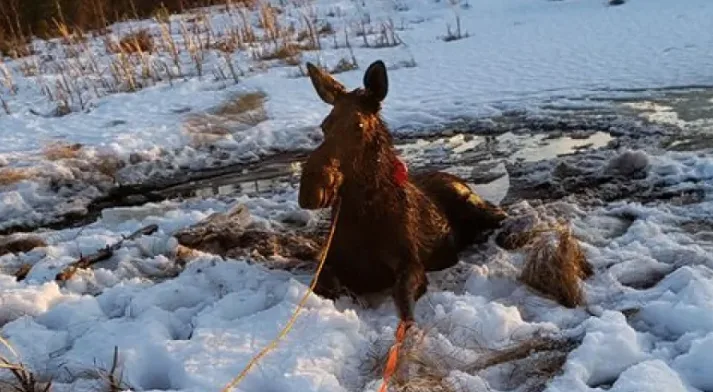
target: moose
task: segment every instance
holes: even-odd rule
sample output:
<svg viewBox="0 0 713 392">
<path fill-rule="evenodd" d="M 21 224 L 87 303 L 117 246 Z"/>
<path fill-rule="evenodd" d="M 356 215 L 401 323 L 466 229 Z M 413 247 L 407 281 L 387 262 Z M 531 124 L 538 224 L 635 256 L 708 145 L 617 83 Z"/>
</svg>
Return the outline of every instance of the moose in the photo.
<svg viewBox="0 0 713 392">
<path fill-rule="evenodd" d="M 388 79 L 386 65 L 380 59 L 369 66 L 363 77 L 363 87 L 349 91 L 336 79 L 311 63 L 307 63 L 308 74 L 319 97 L 333 108 L 321 124 L 324 140 L 310 155 L 302 169 L 297 202 L 301 208 L 313 210 L 331 208 L 335 234 L 327 252 L 323 271 L 314 292 L 322 297 L 334 299 L 345 291 L 355 295 L 383 292 L 390 289 L 400 320 L 399 329 L 406 330 L 414 324 L 414 304 L 426 292 L 428 283 L 426 272 L 446 269 L 457 263 L 459 253 L 471 244 L 482 242 L 508 216 L 500 208 L 484 200 L 471 190 L 463 179 L 447 173 L 435 171 L 411 176 L 397 155 L 391 133 L 380 115 L 381 104 L 388 94 Z"/>
</svg>

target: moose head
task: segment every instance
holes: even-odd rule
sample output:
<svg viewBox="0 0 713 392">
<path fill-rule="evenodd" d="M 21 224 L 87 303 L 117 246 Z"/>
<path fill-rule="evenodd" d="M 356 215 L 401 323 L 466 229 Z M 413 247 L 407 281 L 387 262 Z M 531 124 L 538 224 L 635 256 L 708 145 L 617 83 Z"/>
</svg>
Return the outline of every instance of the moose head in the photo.
<svg viewBox="0 0 713 392">
<path fill-rule="evenodd" d="M 368 183 L 378 186 L 393 180 L 394 168 L 399 166 L 400 162 L 393 152 L 393 144 L 391 136 L 380 115 L 381 104 L 388 92 L 388 79 L 386 67 L 383 61 L 379 60 L 371 64 L 365 72 L 363 79 L 363 87 L 348 91 L 345 86 L 324 71 L 310 63 L 307 63 L 308 74 L 317 93 L 324 102 L 333 107 L 321 124 L 324 137 L 323 143 L 313 152 L 304 168 L 301 182 L 299 202 L 301 207 L 310 209 L 325 208 L 331 206 L 345 179 L 354 179 L 352 186 L 364 185 L 364 181 L 357 180 L 370 176 Z"/>
</svg>

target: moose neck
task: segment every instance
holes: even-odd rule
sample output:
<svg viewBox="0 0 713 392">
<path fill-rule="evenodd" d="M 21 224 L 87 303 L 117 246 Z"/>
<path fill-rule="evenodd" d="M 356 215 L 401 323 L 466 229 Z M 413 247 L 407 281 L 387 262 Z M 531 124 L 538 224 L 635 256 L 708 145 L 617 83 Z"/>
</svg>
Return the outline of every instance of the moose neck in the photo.
<svg viewBox="0 0 713 392">
<path fill-rule="evenodd" d="M 374 121 L 362 122 L 363 139 L 354 146 L 355 152 L 343 185 L 341 195 L 343 205 L 347 208 L 360 215 L 365 214 L 380 216 L 387 215 L 401 199 L 401 193 L 398 189 L 404 185 L 398 184 L 394 177 L 394 169 L 398 159 L 394 151 L 391 136 L 382 120 L 375 116 Z"/>
</svg>

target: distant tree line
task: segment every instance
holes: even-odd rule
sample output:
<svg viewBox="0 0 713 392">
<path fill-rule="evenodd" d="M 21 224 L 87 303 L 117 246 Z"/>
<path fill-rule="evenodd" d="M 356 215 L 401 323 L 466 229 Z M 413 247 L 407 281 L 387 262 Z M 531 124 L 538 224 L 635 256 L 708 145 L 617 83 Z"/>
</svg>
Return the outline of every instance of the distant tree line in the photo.
<svg viewBox="0 0 713 392">
<path fill-rule="evenodd" d="M 85 31 L 103 28 L 112 23 L 127 19 L 149 17 L 160 10 L 164 9 L 171 13 L 180 12 L 190 8 L 220 4 L 224 4 L 227 0 L 0 0 L 0 45 L 4 41 L 16 40 L 32 35 L 42 38 L 49 38 L 58 34 L 57 24 L 61 24 L 72 29 L 78 28 Z"/>
</svg>

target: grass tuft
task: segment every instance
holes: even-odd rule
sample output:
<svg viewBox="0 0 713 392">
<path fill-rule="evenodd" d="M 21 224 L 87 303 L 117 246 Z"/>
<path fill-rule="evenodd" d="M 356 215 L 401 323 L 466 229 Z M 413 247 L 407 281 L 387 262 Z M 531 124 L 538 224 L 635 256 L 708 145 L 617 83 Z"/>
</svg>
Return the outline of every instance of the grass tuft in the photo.
<svg viewBox="0 0 713 392">
<path fill-rule="evenodd" d="M 43 154 L 45 158 L 51 161 L 56 161 L 64 159 L 73 159 L 77 158 L 80 154 L 83 146 L 79 143 L 71 144 L 60 142 L 50 144 L 44 147 Z"/>
<path fill-rule="evenodd" d="M 37 236 L 29 235 L 21 235 L 19 236 L 0 237 L 0 256 L 10 253 L 25 253 L 39 247 L 46 247 L 47 245 L 43 239 Z"/>
<path fill-rule="evenodd" d="M 0 336 L 0 347 L 5 347 L 8 352 L 18 359 L 13 362 L 0 353 L 0 370 L 8 370 L 13 378 L 9 380 L 4 380 L 0 377 L 0 385 L 4 386 L 0 390 L 6 391 L 25 392 L 49 392 L 53 383 L 39 381 L 34 373 L 30 370 L 19 360 L 19 356 L 7 340 Z"/>
<path fill-rule="evenodd" d="M 267 61 L 271 60 L 280 59 L 287 59 L 296 56 L 300 54 L 300 48 L 296 44 L 290 43 L 284 43 L 273 49 L 275 50 L 264 53 L 260 58 Z"/>
<path fill-rule="evenodd" d="M 568 226 L 560 225 L 551 229 L 537 231 L 526 247 L 527 253 L 525 265 L 519 279 L 530 287 L 552 298 L 562 305 L 571 308 L 576 307 L 584 303 L 583 295 L 580 285 L 580 281 L 589 277 L 593 274 L 593 270 L 576 238 L 572 235 L 571 230 Z"/>
<path fill-rule="evenodd" d="M 0 186 L 8 186 L 19 182 L 37 177 L 38 173 L 34 169 L 30 168 L 0 168 Z"/>
<path fill-rule="evenodd" d="M 515 343 L 508 347 L 490 352 L 483 356 L 466 370 L 469 373 L 478 373 L 490 369 L 499 369 L 512 375 L 506 385 L 508 390 L 515 389 L 528 392 L 540 392 L 545 390 L 549 381 L 561 373 L 570 352 L 579 344 L 579 340 L 568 338 L 534 337 Z"/>
<path fill-rule="evenodd" d="M 390 383 L 390 391 L 409 392 L 456 392 L 472 390 L 451 377 L 454 371 L 472 375 L 478 375 L 486 379 L 493 374 L 511 374 L 510 378 L 504 381 L 506 390 L 537 392 L 543 391 L 549 381 L 561 372 L 569 353 L 580 344 L 578 338 L 536 335 L 526 338 L 513 341 L 510 345 L 497 349 L 484 348 L 477 343 L 476 348 L 457 348 L 437 343 L 444 338 L 443 332 L 430 328 L 415 334 L 409 334 L 401 347 L 397 370 Z M 363 360 L 360 372 L 365 379 L 380 377 L 390 342 L 376 340 Z M 465 359 L 477 354 L 475 361 Z"/>
<path fill-rule="evenodd" d="M 26 39 L 18 38 L 5 38 L 0 35 L 0 56 L 6 56 L 12 58 L 19 58 L 28 56 L 32 54 L 31 48 Z"/>
<path fill-rule="evenodd" d="M 154 41 L 148 30 L 143 29 L 136 32 L 131 33 L 122 38 L 117 45 L 110 45 L 109 50 L 114 53 L 151 53 L 154 49 Z"/>
<path fill-rule="evenodd" d="M 337 64 L 330 70 L 330 74 L 336 74 L 350 71 L 358 69 L 358 65 L 355 59 L 341 58 Z"/>
<path fill-rule="evenodd" d="M 189 116 L 184 124 L 184 129 L 191 137 L 195 145 L 209 144 L 236 132 L 253 127 L 268 119 L 265 103 L 267 96 L 264 92 L 259 91 L 243 94 L 239 94 L 229 101 L 207 113 L 196 114 Z"/>
</svg>

